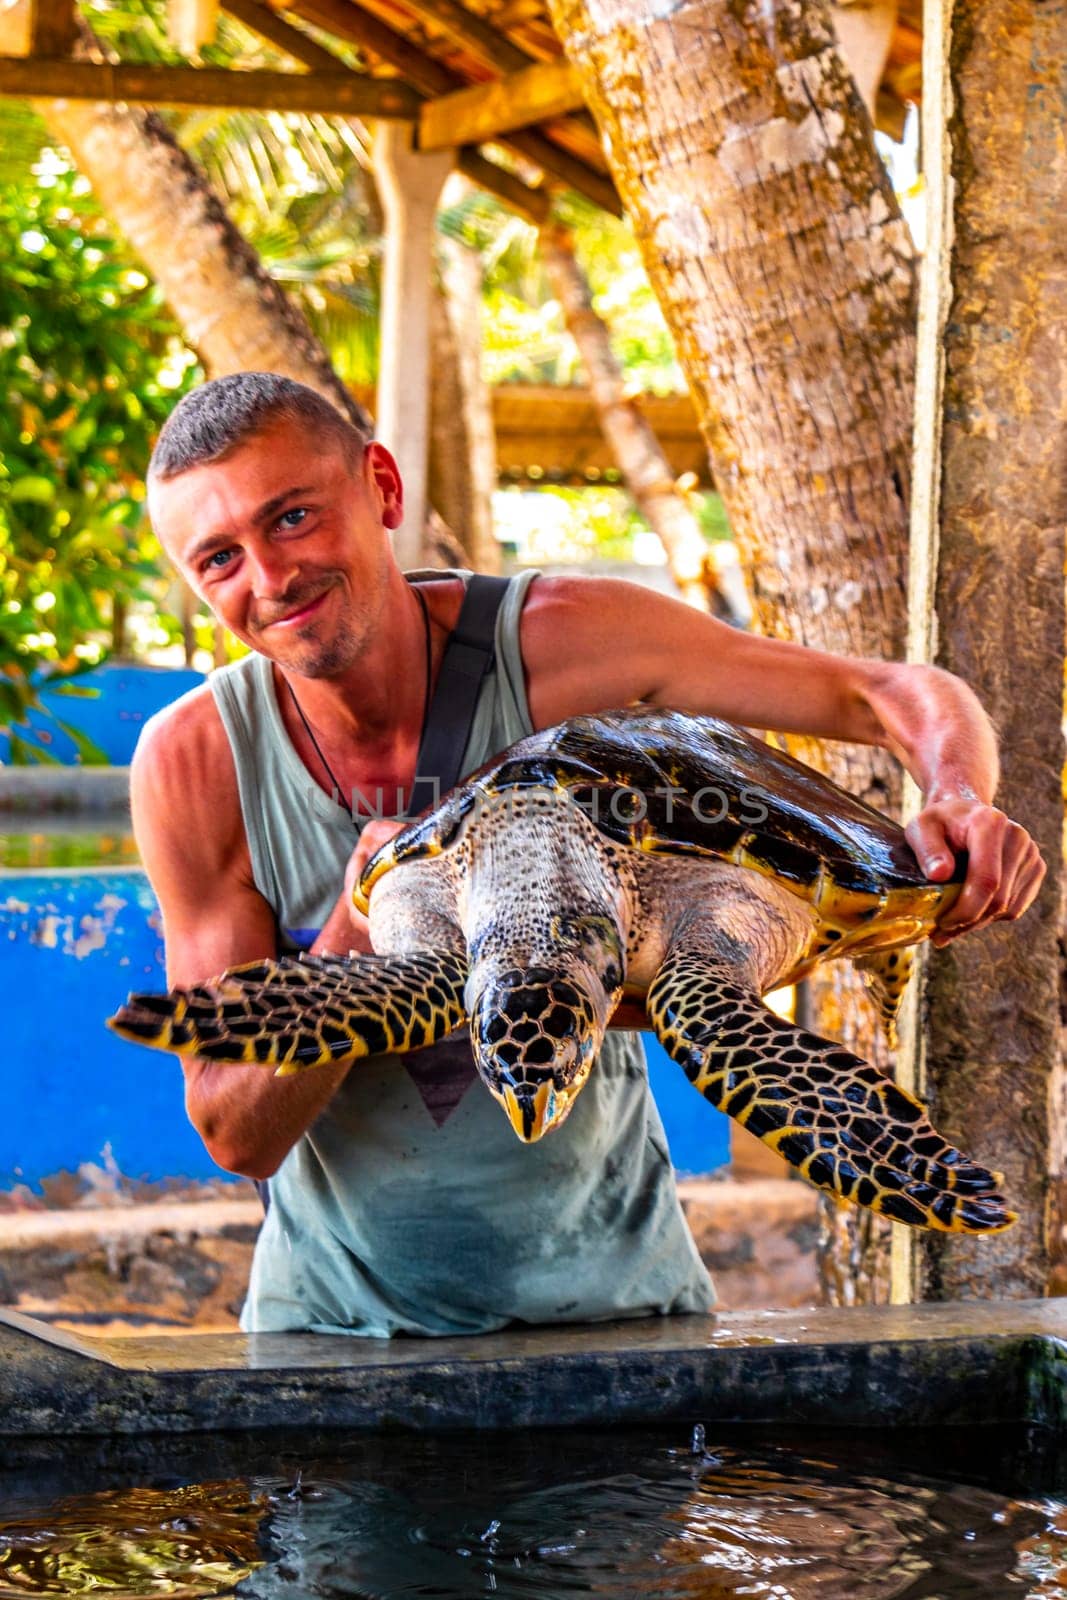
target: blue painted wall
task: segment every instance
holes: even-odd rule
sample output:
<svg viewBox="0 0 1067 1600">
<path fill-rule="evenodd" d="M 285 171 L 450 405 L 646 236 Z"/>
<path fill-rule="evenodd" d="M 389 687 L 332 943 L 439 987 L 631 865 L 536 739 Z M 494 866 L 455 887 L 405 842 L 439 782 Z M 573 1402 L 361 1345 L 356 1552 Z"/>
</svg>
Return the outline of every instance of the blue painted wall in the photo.
<svg viewBox="0 0 1067 1600">
<path fill-rule="evenodd" d="M 0 871 L 0 948 L 3 964 L 3 1115 L 0 1119 L 0 1190 L 21 1182 L 33 1186 L 63 1170 L 75 1171 L 82 1162 L 98 1162 L 107 1144 L 122 1175 L 132 1179 L 209 1178 L 220 1174 L 185 1117 L 181 1068 L 174 1058 L 133 1046 L 108 1032 L 103 1022 L 130 990 L 166 987 L 158 908 L 144 874 L 138 870 Z M 645 1035 L 650 1081 L 664 1123 L 675 1167 L 685 1173 L 708 1172 L 729 1159 L 728 1120 L 700 1098 L 652 1035 Z"/>
<path fill-rule="evenodd" d="M 143 723 L 155 712 L 204 680 L 204 674 L 190 670 L 107 664 L 77 678 L 77 688 L 95 691 L 92 697 L 72 696 L 44 691 L 40 698 L 52 716 L 31 712 L 28 723 L 17 728 L 19 735 L 64 764 L 77 764 L 80 759 L 75 742 L 57 726 L 54 717 L 77 728 L 102 751 L 111 765 L 128 766 Z M 10 760 L 10 746 L 7 732 L 0 732 L 0 763 Z"/>
<path fill-rule="evenodd" d="M 0 1189 L 21 1181 L 35 1186 L 40 1179 L 100 1158 L 107 1143 L 122 1174 L 135 1179 L 204 1178 L 220 1173 L 185 1117 L 181 1067 L 175 1058 L 135 1048 L 107 1031 L 103 1021 L 131 988 L 163 986 L 162 942 L 155 899 L 141 871 L 0 873 L 0 947 L 3 964 L 3 1114 L 0 1120 Z"/>
<path fill-rule="evenodd" d="M 663 1122 L 673 1163 L 679 1173 L 685 1175 L 705 1174 L 725 1165 L 730 1159 L 730 1119 L 710 1105 L 690 1084 L 681 1067 L 670 1059 L 654 1034 L 644 1033 L 642 1037 L 648 1068 L 650 1086 Z"/>
</svg>

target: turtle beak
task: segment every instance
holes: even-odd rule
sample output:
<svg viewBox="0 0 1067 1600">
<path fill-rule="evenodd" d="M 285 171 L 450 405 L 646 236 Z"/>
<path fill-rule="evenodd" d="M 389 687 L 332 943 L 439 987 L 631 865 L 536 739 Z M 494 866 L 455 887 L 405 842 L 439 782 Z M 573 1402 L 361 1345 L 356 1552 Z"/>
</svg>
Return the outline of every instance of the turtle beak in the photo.
<svg viewBox="0 0 1067 1600">
<path fill-rule="evenodd" d="M 517 1086 L 505 1083 L 498 1095 L 514 1131 L 523 1142 L 534 1143 L 558 1121 L 566 1108 L 566 1101 L 557 1095 L 553 1083 L 549 1080 L 535 1088 L 525 1084 Z"/>
</svg>

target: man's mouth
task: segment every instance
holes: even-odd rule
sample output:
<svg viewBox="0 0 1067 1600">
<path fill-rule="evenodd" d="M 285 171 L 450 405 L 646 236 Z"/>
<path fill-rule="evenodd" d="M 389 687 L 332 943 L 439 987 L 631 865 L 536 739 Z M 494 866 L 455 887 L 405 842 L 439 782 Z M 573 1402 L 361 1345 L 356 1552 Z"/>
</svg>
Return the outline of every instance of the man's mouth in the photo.
<svg viewBox="0 0 1067 1600">
<path fill-rule="evenodd" d="M 310 619 L 320 609 L 332 586 L 328 587 L 309 599 L 301 600 L 293 610 L 268 620 L 260 625 L 262 631 L 274 627 L 290 628 L 299 626 Z"/>
</svg>

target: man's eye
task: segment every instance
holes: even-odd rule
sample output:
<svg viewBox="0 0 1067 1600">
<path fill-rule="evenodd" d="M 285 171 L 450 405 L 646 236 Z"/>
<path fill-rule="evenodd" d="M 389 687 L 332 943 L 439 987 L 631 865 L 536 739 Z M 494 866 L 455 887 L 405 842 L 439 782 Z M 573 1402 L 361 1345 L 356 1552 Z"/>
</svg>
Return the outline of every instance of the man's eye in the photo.
<svg viewBox="0 0 1067 1600">
<path fill-rule="evenodd" d="M 212 553 L 204 562 L 204 570 L 219 570 L 229 564 L 235 552 L 231 549 L 227 548 Z"/>
<path fill-rule="evenodd" d="M 307 508 L 297 507 L 282 513 L 278 520 L 278 526 L 284 528 L 295 528 L 307 517 Z"/>
</svg>

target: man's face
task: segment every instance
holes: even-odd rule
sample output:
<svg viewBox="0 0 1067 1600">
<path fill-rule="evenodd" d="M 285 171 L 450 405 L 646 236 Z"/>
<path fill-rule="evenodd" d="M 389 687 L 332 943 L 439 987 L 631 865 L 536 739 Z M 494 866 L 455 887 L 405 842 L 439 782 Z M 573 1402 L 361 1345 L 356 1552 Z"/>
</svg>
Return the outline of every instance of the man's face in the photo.
<svg viewBox="0 0 1067 1600">
<path fill-rule="evenodd" d="M 349 460 L 338 440 L 316 438 L 300 424 L 280 419 L 218 461 L 150 485 L 149 506 L 154 529 L 179 571 L 228 629 L 252 648 L 301 676 L 328 677 L 344 672 L 359 658 L 373 633 L 383 602 L 390 555 L 386 530 L 400 520 L 400 486 L 394 463 L 382 446 L 370 444 L 360 460 Z"/>
</svg>

